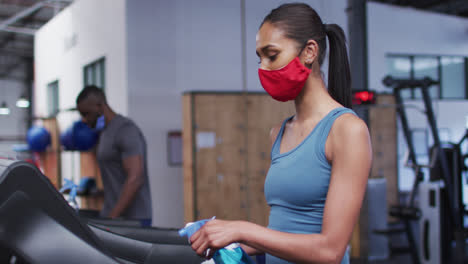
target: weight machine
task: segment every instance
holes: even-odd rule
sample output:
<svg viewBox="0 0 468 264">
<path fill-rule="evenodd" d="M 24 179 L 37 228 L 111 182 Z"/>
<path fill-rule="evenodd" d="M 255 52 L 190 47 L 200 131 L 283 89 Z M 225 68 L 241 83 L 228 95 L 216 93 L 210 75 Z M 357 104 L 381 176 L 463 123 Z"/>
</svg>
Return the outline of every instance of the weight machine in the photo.
<svg viewBox="0 0 468 264">
<path fill-rule="evenodd" d="M 427 77 L 422 79 L 398 79 L 388 76 L 383 79 L 383 84 L 392 90 L 396 101 L 397 113 L 400 119 L 404 137 L 408 147 L 408 156 L 407 165 L 413 169 L 415 177 L 409 198 L 406 204 L 391 207 L 389 213 L 403 222 L 405 231 L 409 244 L 410 251 L 413 263 L 420 264 L 425 260 L 421 260 L 415 238 L 411 228 L 411 222 L 421 218 L 421 210 L 415 204 L 415 196 L 421 183 L 424 179 L 423 168 L 428 167 L 431 171 L 431 180 L 442 180 L 444 188 L 440 194 L 444 200 L 443 205 L 447 212 L 446 216 L 448 227 L 443 229 L 443 233 L 441 238 L 446 248 L 443 255 L 447 263 L 464 263 L 465 255 L 465 231 L 463 223 L 463 218 L 465 211 L 462 199 L 461 171 L 467 169 L 463 162 L 468 156 L 459 154 L 460 145 L 468 136 L 468 131 L 460 142 L 448 148 L 441 143 L 428 87 L 439 83 Z M 431 164 L 427 165 L 422 165 L 417 162 L 414 144 L 401 94 L 401 91 L 409 89 L 420 89 L 425 109 L 425 113 L 431 132 L 434 144 L 431 151 Z M 447 149 L 455 149 L 456 154 L 453 154 L 450 165 L 447 155 Z M 428 251 L 427 240 L 420 249 Z M 376 232 L 383 234 L 392 232 L 388 230 Z M 450 247 L 452 240 L 455 245 L 453 251 Z"/>
</svg>

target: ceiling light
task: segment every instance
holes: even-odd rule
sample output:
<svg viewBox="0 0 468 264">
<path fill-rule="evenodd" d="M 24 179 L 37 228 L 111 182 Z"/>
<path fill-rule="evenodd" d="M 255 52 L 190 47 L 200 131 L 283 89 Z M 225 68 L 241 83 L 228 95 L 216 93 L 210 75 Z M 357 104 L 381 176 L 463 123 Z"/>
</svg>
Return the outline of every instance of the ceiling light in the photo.
<svg viewBox="0 0 468 264">
<path fill-rule="evenodd" d="M 1 104 L 0 109 L 0 115 L 8 115 L 10 114 L 10 110 L 7 105 L 5 101 Z"/>
<path fill-rule="evenodd" d="M 17 100 L 16 105 L 17 107 L 22 108 L 28 108 L 30 106 L 30 102 L 29 101 L 26 97 L 26 96 L 23 95 Z"/>
</svg>

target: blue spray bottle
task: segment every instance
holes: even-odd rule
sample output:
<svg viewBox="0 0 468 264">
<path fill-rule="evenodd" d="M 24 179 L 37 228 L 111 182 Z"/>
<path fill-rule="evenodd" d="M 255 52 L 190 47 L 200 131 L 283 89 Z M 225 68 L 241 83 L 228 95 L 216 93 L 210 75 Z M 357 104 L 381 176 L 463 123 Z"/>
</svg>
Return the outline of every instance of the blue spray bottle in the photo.
<svg viewBox="0 0 468 264">
<path fill-rule="evenodd" d="M 241 247 L 239 243 L 232 243 L 224 248 L 217 250 L 214 254 L 212 258 L 215 264 L 254 264 L 254 262 L 245 252 Z M 207 222 L 214 219 L 216 217 L 212 217 L 214 218 L 208 219 L 200 220 L 196 222 L 187 224 L 186 227 L 179 230 L 179 236 L 186 236 L 190 239 L 191 236 L 195 233 Z"/>
<path fill-rule="evenodd" d="M 73 181 L 68 179 L 63 179 L 65 180 L 65 184 L 63 186 L 59 191 L 62 193 L 63 193 L 68 190 L 70 191 L 69 194 L 68 200 L 67 200 L 70 206 L 77 211 L 79 210 L 79 206 L 76 200 L 77 192 L 77 186 Z"/>
</svg>

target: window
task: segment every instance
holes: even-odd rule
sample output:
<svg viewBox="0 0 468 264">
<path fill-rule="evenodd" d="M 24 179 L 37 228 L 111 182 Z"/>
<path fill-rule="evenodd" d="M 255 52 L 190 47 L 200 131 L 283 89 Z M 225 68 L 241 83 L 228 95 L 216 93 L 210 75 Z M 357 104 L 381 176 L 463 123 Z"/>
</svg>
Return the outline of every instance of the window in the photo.
<svg viewBox="0 0 468 264">
<path fill-rule="evenodd" d="M 47 110 L 47 114 L 52 117 L 53 116 L 57 115 L 59 111 L 59 84 L 58 80 L 52 82 L 47 85 L 47 105 L 48 109 Z"/>
<path fill-rule="evenodd" d="M 468 81 L 465 74 L 468 70 L 468 59 L 460 56 L 437 56 L 415 55 L 387 55 L 387 68 L 389 74 L 396 78 L 406 78 L 408 79 L 429 77 L 441 83 L 438 85 L 434 85 L 428 89 L 432 99 L 468 99 Z M 406 90 L 402 91 L 402 97 L 410 99 L 418 99 L 422 97 L 421 90 Z"/>
<path fill-rule="evenodd" d="M 442 86 L 446 88 L 442 92 L 442 96 L 445 98 L 467 98 L 466 93 L 466 82 L 465 67 L 467 67 L 466 63 L 464 58 L 458 57 L 441 57 L 441 64 Z"/>
<path fill-rule="evenodd" d="M 84 86 L 90 85 L 94 85 L 104 90 L 105 88 L 105 58 L 103 57 L 87 65 L 83 68 Z"/>
<path fill-rule="evenodd" d="M 435 57 L 431 57 L 415 56 L 413 59 L 413 77 L 416 79 L 421 79 L 425 77 L 429 77 L 434 80 L 440 81 L 439 74 L 439 58 Z M 439 93 L 440 85 L 434 85 L 429 88 L 429 93 L 431 97 L 435 99 L 440 98 Z M 415 99 L 422 99 L 422 94 L 420 89 L 413 90 L 413 95 Z"/>
<path fill-rule="evenodd" d="M 410 79 L 411 77 L 411 68 L 412 60 L 410 57 L 398 56 L 391 56 L 387 58 L 387 67 L 389 75 L 393 76 L 394 78 L 405 79 Z M 404 98 L 408 98 L 412 96 L 412 91 L 408 90 L 403 90 L 400 95 Z"/>
</svg>

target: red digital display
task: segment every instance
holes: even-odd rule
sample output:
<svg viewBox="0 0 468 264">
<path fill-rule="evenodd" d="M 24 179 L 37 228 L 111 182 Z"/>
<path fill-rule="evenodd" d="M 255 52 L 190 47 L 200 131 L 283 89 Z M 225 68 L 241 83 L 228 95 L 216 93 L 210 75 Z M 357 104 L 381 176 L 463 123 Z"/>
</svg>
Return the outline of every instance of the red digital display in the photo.
<svg viewBox="0 0 468 264">
<path fill-rule="evenodd" d="M 358 92 L 353 92 L 353 97 L 352 101 L 353 105 L 372 104 L 376 103 L 375 102 L 375 93 L 371 91 L 356 91 Z"/>
</svg>

